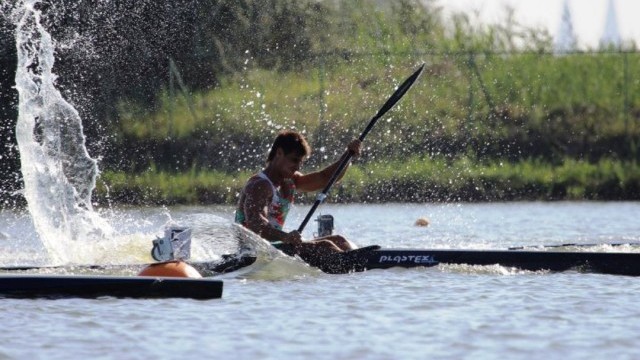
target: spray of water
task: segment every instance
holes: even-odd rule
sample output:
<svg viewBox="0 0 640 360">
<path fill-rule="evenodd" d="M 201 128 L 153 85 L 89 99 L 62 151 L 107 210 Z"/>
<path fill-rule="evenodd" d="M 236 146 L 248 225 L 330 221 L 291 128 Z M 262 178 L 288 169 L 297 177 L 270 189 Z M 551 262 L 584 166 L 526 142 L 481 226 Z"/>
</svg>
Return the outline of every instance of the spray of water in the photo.
<svg viewBox="0 0 640 360">
<path fill-rule="evenodd" d="M 108 224 L 92 209 L 91 198 L 98 173 L 96 161 L 87 153 L 81 120 L 78 113 L 62 96 L 55 86 L 56 76 L 52 72 L 55 59 L 55 43 L 41 22 L 41 14 L 38 0 L 23 0 L 16 4 L 13 14 L 16 24 L 15 34 L 18 53 L 18 65 L 16 75 L 16 85 L 19 95 L 19 112 L 16 134 L 21 160 L 21 169 L 24 181 L 24 194 L 36 229 L 53 262 L 87 261 L 80 242 L 102 240 L 110 237 L 112 231 Z"/>
<path fill-rule="evenodd" d="M 119 223 L 117 232 L 92 207 L 91 199 L 98 174 L 97 162 L 89 154 L 85 146 L 82 122 L 78 112 L 62 95 L 56 87 L 56 76 L 53 72 L 57 44 L 41 21 L 44 17 L 40 0 L 19 0 L 13 8 L 11 17 L 15 28 L 18 62 L 16 73 L 16 85 L 19 95 L 19 114 L 16 129 L 16 136 L 21 159 L 21 167 L 24 183 L 24 195 L 36 231 L 53 264 L 102 264 L 148 262 L 151 233 L 141 233 L 139 223 L 130 224 L 124 219 L 110 219 Z M 252 269 L 255 277 L 272 279 L 291 276 L 291 272 L 301 274 L 318 272 L 300 261 L 284 256 L 254 234 L 235 232 L 227 220 L 213 216 L 197 217 L 186 216 L 180 223 L 192 227 L 194 236 L 192 259 L 198 261 L 219 258 L 218 253 L 235 253 L 239 243 L 253 239 L 261 260 Z M 167 225 L 174 223 L 170 215 Z"/>
</svg>

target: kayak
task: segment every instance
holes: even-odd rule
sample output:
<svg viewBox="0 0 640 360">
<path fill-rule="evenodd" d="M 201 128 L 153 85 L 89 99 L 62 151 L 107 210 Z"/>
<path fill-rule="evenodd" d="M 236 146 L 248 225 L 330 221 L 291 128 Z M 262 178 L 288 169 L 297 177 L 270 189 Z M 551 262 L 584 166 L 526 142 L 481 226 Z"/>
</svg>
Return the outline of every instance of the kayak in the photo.
<svg viewBox="0 0 640 360">
<path fill-rule="evenodd" d="M 430 267 L 442 264 L 460 264 L 484 266 L 491 265 L 498 265 L 532 271 L 548 271 L 557 272 L 571 270 L 596 273 L 619 275 L 640 276 L 640 253 L 622 252 L 610 252 L 526 250 L 486 250 L 444 249 L 383 249 L 378 246 L 370 246 L 346 252 L 326 256 L 302 257 L 304 261 L 326 273 L 339 274 L 377 269 Z M 287 249 L 282 250 L 287 253 Z"/>
<path fill-rule="evenodd" d="M 497 250 L 441 249 L 383 249 L 375 245 L 346 252 L 320 256 L 304 256 L 296 255 L 309 264 L 328 274 L 341 274 L 378 269 L 431 267 L 441 264 L 460 264 L 484 266 L 491 265 L 498 265 L 532 271 L 548 271 L 557 272 L 571 270 L 586 272 L 619 275 L 640 276 L 640 253 L 624 252 L 601 252 L 549 250 Z M 246 255 L 239 257 L 230 257 L 229 267 L 231 271 L 250 265 L 256 260 L 255 255 Z M 222 263 L 208 269 L 193 265 L 204 274 L 215 274 L 214 270 L 223 268 Z M 284 247 L 280 249 L 286 254 L 294 255 L 293 251 Z"/>
<path fill-rule="evenodd" d="M 364 263 L 364 269 L 381 269 L 395 267 L 403 267 L 407 268 L 425 266 L 432 266 L 436 264 L 498 265 L 533 271 L 547 270 L 556 272 L 571 270 L 606 274 L 640 276 L 640 253 L 618 252 L 561 251 L 513 250 L 494 250 L 434 249 L 430 250 L 424 249 L 379 249 L 371 252 Z"/>
<path fill-rule="evenodd" d="M 548 271 L 557 272 L 571 270 L 596 273 L 619 275 L 640 276 L 640 253 L 624 252 L 602 252 L 547 250 L 487 250 L 465 249 L 383 249 L 376 245 L 372 245 L 342 253 L 337 253 L 320 256 L 304 256 L 296 255 L 286 246 L 280 249 L 286 254 L 299 257 L 310 265 L 330 274 L 343 274 L 378 269 L 431 267 L 441 264 L 460 264 L 484 266 L 489 265 L 498 265 L 532 271 Z M 189 262 L 204 278 L 231 272 L 250 266 L 258 259 L 252 251 L 243 253 L 223 255 L 221 259 L 214 262 Z M 133 265 L 92 265 L 82 266 L 76 265 L 71 267 L 54 267 L 22 266 L 0 267 L 0 271 L 8 272 L 38 270 L 72 269 L 77 270 L 117 270 L 121 268 L 129 268 Z"/>
<path fill-rule="evenodd" d="M 22 275 L 0 275 L 0 297 L 11 298 L 91 298 L 106 297 L 129 298 L 189 298 L 202 300 L 211 299 L 218 299 L 222 297 L 223 284 L 222 280 L 166 277 L 130 276 L 106 276 L 52 275 Z"/>
</svg>

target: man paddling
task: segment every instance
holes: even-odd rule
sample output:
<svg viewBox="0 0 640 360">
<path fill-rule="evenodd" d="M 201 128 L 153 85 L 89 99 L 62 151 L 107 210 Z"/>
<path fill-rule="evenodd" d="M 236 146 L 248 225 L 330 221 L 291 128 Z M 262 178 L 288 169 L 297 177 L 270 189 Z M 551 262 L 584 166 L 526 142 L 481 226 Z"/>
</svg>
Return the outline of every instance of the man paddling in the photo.
<svg viewBox="0 0 640 360">
<path fill-rule="evenodd" d="M 252 176 L 247 182 L 241 193 L 235 215 L 235 221 L 243 225 L 267 240 L 273 245 L 290 254 L 308 255 L 341 252 L 353 249 L 352 245 L 343 237 L 339 235 L 332 235 L 305 241 L 297 230 L 289 232 L 282 231 L 290 207 L 293 202 L 296 191 L 302 191 L 309 192 L 321 190 L 328 182 L 339 166 L 342 159 L 350 154 L 356 157 L 360 155 L 361 149 L 361 141 L 357 139 L 351 141 L 341 159 L 319 171 L 303 175 L 299 170 L 303 162 L 311 154 L 311 148 L 302 134 L 294 131 L 282 131 L 277 135 L 267 158 L 266 167 L 259 173 Z"/>
</svg>

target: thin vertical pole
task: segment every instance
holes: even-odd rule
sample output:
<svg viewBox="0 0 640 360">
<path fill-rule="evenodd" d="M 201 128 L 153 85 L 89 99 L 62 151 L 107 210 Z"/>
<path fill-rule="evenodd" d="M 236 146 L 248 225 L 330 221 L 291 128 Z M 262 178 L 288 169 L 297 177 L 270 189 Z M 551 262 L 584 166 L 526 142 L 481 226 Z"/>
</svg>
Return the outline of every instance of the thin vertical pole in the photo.
<svg viewBox="0 0 640 360">
<path fill-rule="evenodd" d="M 624 111 L 625 133 L 630 137 L 629 130 L 629 112 L 630 108 L 629 99 L 629 75 L 628 56 L 628 52 L 623 50 L 623 61 L 624 77 L 623 81 L 624 101 Z"/>
<path fill-rule="evenodd" d="M 325 95 L 325 61 L 324 57 L 327 55 L 321 53 L 320 57 L 319 72 L 318 76 L 319 80 L 319 119 L 317 131 L 317 148 L 321 148 L 324 139 L 325 115 L 326 110 Z"/>
<path fill-rule="evenodd" d="M 169 135 L 172 135 L 173 120 L 173 115 L 175 103 L 175 94 L 174 81 L 173 62 L 170 58 L 168 63 L 169 77 L 169 117 L 168 121 Z"/>
</svg>

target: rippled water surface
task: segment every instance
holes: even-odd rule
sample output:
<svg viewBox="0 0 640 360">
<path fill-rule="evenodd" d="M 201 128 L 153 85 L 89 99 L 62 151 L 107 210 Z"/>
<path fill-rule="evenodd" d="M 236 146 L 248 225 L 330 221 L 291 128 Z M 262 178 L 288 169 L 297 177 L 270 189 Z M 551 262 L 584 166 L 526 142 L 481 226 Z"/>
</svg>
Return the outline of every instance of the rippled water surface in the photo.
<svg viewBox="0 0 640 360">
<path fill-rule="evenodd" d="M 378 270 L 346 275 L 328 275 L 279 264 L 263 274 L 225 278 L 223 299 L 206 301 L 168 299 L 164 300 L 99 299 L 33 300 L 0 299 L 0 320 L 5 330 L 0 346 L 0 358 L 64 358 L 84 356 L 94 358 L 274 358 L 310 359 L 491 358 L 525 359 L 596 358 L 629 359 L 638 357 L 636 337 L 640 330 L 638 299 L 640 278 L 582 273 L 575 271 L 560 273 L 534 273 L 499 267 L 440 266 L 431 268 Z M 379 244 L 385 247 L 502 248 L 511 246 L 574 243 L 640 242 L 640 202 L 562 203 L 325 205 L 319 209 L 336 217 L 336 230 L 360 245 Z M 103 244 L 81 244 L 94 260 L 100 252 L 110 252 L 105 261 L 114 261 L 118 252 L 136 260 L 135 251 L 147 254 L 151 238 L 169 219 L 197 228 L 193 244 L 203 257 L 220 251 L 233 210 L 227 207 L 194 208 L 120 210 L 111 215 L 125 234 L 115 249 Z M 4 265 L 29 262 L 47 262 L 46 256 L 35 257 L 40 248 L 27 217 L 4 211 L 0 217 L 0 262 Z M 290 227 L 297 227 L 308 207 L 298 205 L 290 217 Z M 430 219 L 429 227 L 415 227 L 413 222 L 421 216 Z M 206 235 L 208 249 L 199 249 L 196 243 Z M 599 251 L 613 251 L 610 246 L 600 246 Z M 633 245 L 621 249 L 638 252 Z M 304 235 L 311 236 L 313 222 Z M 289 275 L 269 276 L 275 272 Z"/>
</svg>

